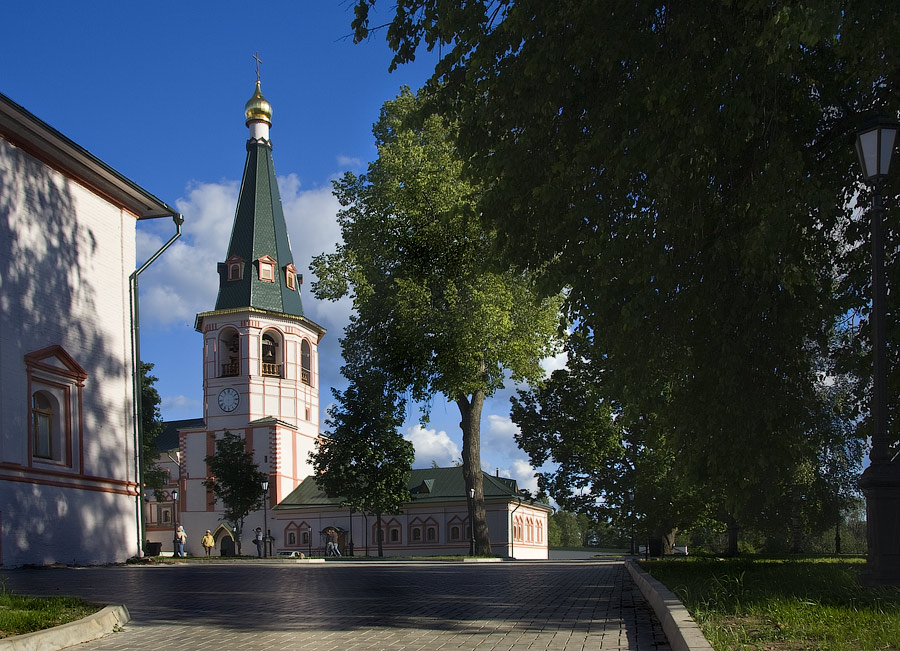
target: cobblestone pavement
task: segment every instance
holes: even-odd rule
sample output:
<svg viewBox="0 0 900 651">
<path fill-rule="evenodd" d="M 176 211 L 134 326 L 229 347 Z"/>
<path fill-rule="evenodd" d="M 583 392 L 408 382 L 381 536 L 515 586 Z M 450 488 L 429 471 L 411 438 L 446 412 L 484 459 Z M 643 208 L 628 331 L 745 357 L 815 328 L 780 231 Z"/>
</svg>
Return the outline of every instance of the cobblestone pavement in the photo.
<svg viewBox="0 0 900 651">
<path fill-rule="evenodd" d="M 0 572 L 0 579 L 14 592 L 36 594 L 71 594 L 102 603 L 125 603 L 133 618 L 123 631 L 77 648 L 95 650 L 242 649 L 377 650 L 447 649 L 480 650 L 669 649 L 660 625 L 620 561 L 592 561 L 513 562 L 486 564 L 346 561 L 321 564 L 281 564 L 258 562 L 235 564 L 47 569 Z"/>
</svg>

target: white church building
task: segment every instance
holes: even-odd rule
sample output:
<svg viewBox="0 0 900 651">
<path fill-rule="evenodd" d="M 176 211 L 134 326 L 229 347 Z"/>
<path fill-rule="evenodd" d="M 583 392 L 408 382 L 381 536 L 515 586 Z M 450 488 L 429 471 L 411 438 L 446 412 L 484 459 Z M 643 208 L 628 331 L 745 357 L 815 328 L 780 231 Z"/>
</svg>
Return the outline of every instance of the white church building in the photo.
<svg viewBox="0 0 900 651">
<path fill-rule="evenodd" d="M 8 98 L 0 94 L 0 565 L 6 567 L 57 563 L 86 565 L 122 561 L 139 553 L 141 545 L 140 514 L 133 340 L 132 279 L 136 279 L 136 225 L 139 220 L 165 217 L 174 218 L 176 235 L 180 233 L 181 217 L 176 211 Z"/>
</svg>

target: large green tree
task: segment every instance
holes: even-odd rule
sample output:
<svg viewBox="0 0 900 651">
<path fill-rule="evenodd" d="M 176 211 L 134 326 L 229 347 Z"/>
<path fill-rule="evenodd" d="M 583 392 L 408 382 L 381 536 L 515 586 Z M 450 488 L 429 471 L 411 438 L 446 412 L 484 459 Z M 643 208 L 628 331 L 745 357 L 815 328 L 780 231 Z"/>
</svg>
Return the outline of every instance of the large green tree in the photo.
<svg viewBox="0 0 900 651">
<path fill-rule="evenodd" d="M 552 351 L 559 307 L 555 297 L 543 300 L 532 292 L 531 274 L 514 272 L 491 257 L 494 232 L 481 226 L 476 212 L 481 186 L 462 178 L 462 161 L 457 148 L 455 123 L 434 115 L 422 116 L 420 100 L 405 88 L 396 99 L 385 103 L 374 131 L 379 156 L 362 176 L 347 174 L 335 184 L 335 193 L 343 207 L 338 216 L 344 240 L 335 253 L 315 257 L 311 267 L 318 280 L 312 285 L 317 297 L 334 300 L 350 294 L 356 311 L 349 328 L 395 385 L 410 390 L 412 399 L 429 402 L 439 393 L 457 405 L 461 415 L 463 472 L 468 488 L 475 491 L 474 528 L 477 555 L 492 553 L 485 514 L 480 456 L 480 421 L 484 399 L 503 386 L 508 375 L 517 381 L 541 376 L 540 359 Z"/>
<path fill-rule="evenodd" d="M 261 486 L 266 477 L 258 468 L 244 438 L 229 431 L 225 431 L 221 438 L 215 439 L 215 453 L 205 458 L 208 470 L 208 479 L 203 481 L 204 486 L 211 489 L 217 499 L 221 501 L 224 507 L 223 519 L 231 524 L 237 536 L 237 553 L 242 554 L 242 535 L 246 516 L 263 507 L 266 493 Z"/>
<path fill-rule="evenodd" d="M 569 315 L 590 331 L 605 373 L 603 391 L 610 399 L 658 422 L 692 480 L 720 498 L 720 517 L 734 528 L 777 500 L 784 485 L 814 453 L 816 430 L 827 410 L 820 388 L 821 365 L 835 324 L 851 310 L 867 318 L 869 285 L 866 223 L 851 214 L 859 175 L 850 137 L 872 108 L 897 116 L 898 60 L 890 50 L 900 27 L 899 13 L 871 0 L 810 3 L 699 2 L 676 5 L 645 0 L 617 6 L 585 0 L 485 0 L 449 5 L 441 0 L 397 0 L 395 17 L 386 31 L 396 66 L 414 58 L 419 47 L 441 48 L 433 82 L 439 110 L 460 120 L 460 145 L 470 176 L 486 181 L 480 208 L 507 259 L 526 269 L 542 269 L 552 292 L 566 286 Z M 375 0 L 359 0 L 353 25 L 358 39 L 368 36 L 368 10 Z M 890 419 L 895 422 L 900 373 L 892 370 Z M 888 251 L 897 251 L 900 229 L 888 227 Z M 892 355 L 900 335 L 895 319 L 890 334 Z M 761 476 L 778 478 L 759 494 Z"/>
<path fill-rule="evenodd" d="M 402 506 L 411 499 L 407 483 L 415 452 L 412 443 L 404 439 L 399 432 L 404 420 L 405 403 L 392 388 L 389 379 L 376 370 L 365 370 L 350 374 L 351 385 L 343 392 L 331 389 L 337 402 L 328 409 L 327 431 L 311 457 L 318 484 L 330 497 L 342 497 L 341 506 L 376 516 L 378 533 L 382 531 L 382 515 L 399 513 Z M 377 539 L 378 557 L 383 556 L 383 536 L 379 533 Z"/>
<path fill-rule="evenodd" d="M 611 401 L 602 390 L 604 379 L 602 360 L 593 360 L 591 342 L 580 332 L 575 332 L 567 341 L 568 362 L 565 368 L 554 371 L 550 378 L 529 390 L 520 390 L 512 400 L 511 418 L 519 428 L 515 438 L 520 447 L 528 453 L 533 466 L 546 468 L 538 474 L 540 489 L 549 493 L 564 509 L 589 515 L 593 519 L 611 522 L 621 531 L 636 529 L 643 541 L 648 535 L 661 539 L 665 550 L 670 550 L 676 532 L 696 521 L 707 509 L 707 499 L 700 499 L 704 488 L 687 480 L 658 417 L 642 415 Z"/>
</svg>

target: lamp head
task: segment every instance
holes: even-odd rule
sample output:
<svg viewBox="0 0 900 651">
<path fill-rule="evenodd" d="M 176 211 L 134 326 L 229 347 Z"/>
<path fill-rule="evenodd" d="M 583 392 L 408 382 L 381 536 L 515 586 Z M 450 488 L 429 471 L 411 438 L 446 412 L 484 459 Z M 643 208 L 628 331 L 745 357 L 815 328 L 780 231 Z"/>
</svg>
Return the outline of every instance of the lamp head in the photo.
<svg viewBox="0 0 900 651">
<path fill-rule="evenodd" d="M 865 179 L 870 183 L 877 181 L 888 175 L 896 139 L 897 133 L 900 128 L 896 121 L 878 115 L 869 121 L 857 132 L 856 143 L 857 152 Z"/>
</svg>

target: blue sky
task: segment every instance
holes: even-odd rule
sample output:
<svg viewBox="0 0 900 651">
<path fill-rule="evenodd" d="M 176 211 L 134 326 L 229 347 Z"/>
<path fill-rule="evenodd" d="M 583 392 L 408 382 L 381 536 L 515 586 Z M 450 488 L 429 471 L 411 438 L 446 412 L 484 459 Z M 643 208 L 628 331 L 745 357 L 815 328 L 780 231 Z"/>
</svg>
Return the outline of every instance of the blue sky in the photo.
<svg viewBox="0 0 900 651">
<path fill-rule="evenodd" d="M 322 426 L 333 386 L 343 387 L 338 339 L 350 313 L 349 303 L 322 303 L 311 297 L 308 264 L 312 255 L 332 250 L 339 237 L 330 180 L 347 171 L 361 172 L 376 155 L 371 128 L 384 101 L 397 95 L 402 84 L 418 89 L 432 72 L 437 55 L 426 56 L 389 74 L 390 53 L 381 35 L 355 46 L 350 35 L 353 0 L 305 0 L 298 2 L 179 2 L 133 3 L 117 1 L 12 3 L 4 8 L 4 33 L 0 43 L 0 91 L 83 147 L 184 214 L 184 236 L 141 276 L 142 358 L 155 364 L 164 419 L 202 417 L 201 337 L 193 330 L 194 314 L 214 308 L 217 284 L 216 263 L 224 259 L 243 167 L 247 134 L 242 107 L 253 91 L 256 77 L 253 53 L 260 52 L 262 91 L 273 107 L 273 153 L 296 264 L 305 277 L 302 294 L 306 315 L 329 330 L 320 347 Z M 522 486 L 534 488 L 533 471 L 512 438 L 515 428 L 508 418 L 510 388 L 486 402 L 482 423 L 482 459 L 485 470 L 516 478 Z M 461 444 L 457 406 L 436 395 L 429 424 L 419 427 L 419 411 L 410 407 L 403 433 L 417 446 L 416 466 L 448 465 L 458 458 Z M 171 220 L 158 220 L 139 226 L 137 255 L 139 265 L 174 232 Z"/>
</svg>

